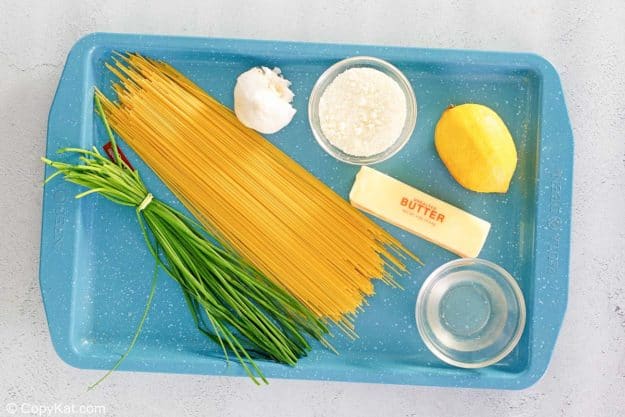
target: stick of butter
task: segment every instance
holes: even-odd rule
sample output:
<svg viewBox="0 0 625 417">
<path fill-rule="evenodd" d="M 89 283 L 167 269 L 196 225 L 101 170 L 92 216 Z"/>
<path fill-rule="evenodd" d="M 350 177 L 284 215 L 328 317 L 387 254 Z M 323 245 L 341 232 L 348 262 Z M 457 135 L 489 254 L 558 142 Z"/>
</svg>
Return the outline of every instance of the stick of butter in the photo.
<svg viewBox="0 0 625 417">
<path fill-rule="evenodd" d="M 428 195 L 391 177 L 364 165 L 357 175 L 349 196 L 352 205 L 360 209 L 446 249 L 462 257 L 477 257 L 484 244 L 490 228 L 489 223 L 449 204 Z"/>
</svg>

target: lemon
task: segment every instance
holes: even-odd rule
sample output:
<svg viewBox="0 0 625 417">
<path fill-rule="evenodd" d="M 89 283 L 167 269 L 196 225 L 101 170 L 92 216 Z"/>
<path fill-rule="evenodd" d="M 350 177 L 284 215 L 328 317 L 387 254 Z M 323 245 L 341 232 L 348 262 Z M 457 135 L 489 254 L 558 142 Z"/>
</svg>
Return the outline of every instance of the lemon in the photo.
<svg viewBox="0 0 625 417">
<path fill-rule="evenodd" d="M 445 109 L 435 129 L 435 146 L 440 157 L 454 179 L 464 187 L 472 191 L 488 193 L 505 193 L 508 189 L 517 164 L 517 153 L 513 139 L 508 129 L 503 121 L 495 111 L 484 105 L 469 103 Z"/>
</svg>

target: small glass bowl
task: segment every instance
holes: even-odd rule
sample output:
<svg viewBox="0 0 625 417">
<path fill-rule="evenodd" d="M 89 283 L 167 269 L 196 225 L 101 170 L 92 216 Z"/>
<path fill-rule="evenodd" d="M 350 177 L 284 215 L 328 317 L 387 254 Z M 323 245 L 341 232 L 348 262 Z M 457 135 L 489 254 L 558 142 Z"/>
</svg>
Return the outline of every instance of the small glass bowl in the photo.
<svg viewBox="0 0 625 417">
<path fill-rule="evenodd" d="M 471 259 L 458 259 L 447 263 L 433 271 L 425 281 L 418 294 L 416 306 L 416 319 L 419 332 L 425 344 L 433 354 L 446 363 L 463 368 L 481 368 L 498 362 L 510 353 L 519 341 L 525 327 L 526 315 L 525 304 L 522 292 L 514 278 L 506 270 L 491 262 L 476 258 Z"/>
<path fill-rule="evenodd" d="M 388 62 L 377 58 L 365 56 L 356 56 L 339 61 L 327 69 L 318 79 L 311 92 L 308 105 L 309 122 L 314 136 L 321 147 L 329 154 L 335 158 L 344 162 L 356 165 L 366 165 L 381 162 L 391 157 L 401 150 L 410 138 L 415 127 L 417 115 L 417 105 L 415 95 L 410 83 L 400 70 Z M 405 96 L 407 105 L 405 122 L 402 131 L 393 144 L 382 152 L 373 155 L 363 156 L 350 155 L 332 144 L 324 135 L 320 125 L 319 114 L 319 105 L 320 99 L 328 85 L 340 74 L 350 68 L 366 67 L 378 70 L 389 76 L 398 83 Z"/>
</svg>

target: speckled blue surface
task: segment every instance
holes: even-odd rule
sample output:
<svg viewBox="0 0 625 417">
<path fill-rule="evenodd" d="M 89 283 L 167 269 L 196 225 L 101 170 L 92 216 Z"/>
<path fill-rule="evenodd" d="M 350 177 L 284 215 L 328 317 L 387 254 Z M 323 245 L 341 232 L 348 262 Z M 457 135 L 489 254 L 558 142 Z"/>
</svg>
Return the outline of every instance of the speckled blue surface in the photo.
<svg viewBox="0 0 625 417">
<path fill-rule="evenodd" d="M 352 55 L 370 55 L 389 60 L 405 73 L 413 85 L 418 101 L 417 127 L 410 141 L 399 154 L 375 168 L 491 222 L 493 227 L 480 257 L 499 263 L 519 281 L 528 306 L 528 323 L 518 347 L 498 364 L 479 370 L 456 369 L 437 360 L 422 343 L 415 326 L 414 305 L 419 286 L 432 270 L 455 257 L 444 250 L 386 224 L 379 222 L 425 261 L 426 267 L 411 265 L 412 275 L 403 281 L 404 292 L 377 285 L 377 293 L 355 323 L 360 337 L 354 342 L 336 331 L 332 342 L 341 353 L 337 356 L 318 346 L 294 368 L 268 362 L 260 362 L 268 377 L 387 383 L 516 389 L 526 387 L 539 379 L 547 367 L 564 314 L 567 298 L 573 139 L 557 73 L 549 63 L 537 55 L 481 52 L 150 36 L 94 34 L 81 39 L 70 52 L 49 116 L 47 155 L 52 158 L 58 147 L 104 145 L 104 132 L 93 114 L 92 97 L 94 84 L 110 94 L 111 77 L 101 64 L 115 51 L 135 51 L 166 60 L 227 105 L 232 105 L 232 91 L 237 74 L 255 65 L 279 66 L 292 84 L 297 112 L 294 121 L 280 133 L 267 137 L 345 198 L 358 168 L 333 160 L 315 143 L 306 116 L 307 98 L 316 79 L 330 64 Z M 133 210 L 117 206 L 95 195 L 78 201 L 72 198 L 81 188 L 56 179 L 44 188 L 40 276 L 42 293 L 53 343 L 60 356 L 71 365 L 83 368 L 109 368 L 128 345 L 146 301 L 153 263 L 139 232 Z M 447 105 L 474 101 L 492 107 L 503 117 L 515 138 L 520 160 L 509 192 L 504 195 L 479 194 L 466 191 L 451 178 L 433 150 L 433 128 Z M 176 283 L 162 273 L 156 296 L 141 338 L 121 368 L 126 370 L 233 375 L 244 375 L 237 363 L 225 364 L 217 347 L 196 331 Z M 180 203 L 126 145 L 121 144 L 133 164 L 139 169 L 153 194 L 179 207 Z"/>
</svg>

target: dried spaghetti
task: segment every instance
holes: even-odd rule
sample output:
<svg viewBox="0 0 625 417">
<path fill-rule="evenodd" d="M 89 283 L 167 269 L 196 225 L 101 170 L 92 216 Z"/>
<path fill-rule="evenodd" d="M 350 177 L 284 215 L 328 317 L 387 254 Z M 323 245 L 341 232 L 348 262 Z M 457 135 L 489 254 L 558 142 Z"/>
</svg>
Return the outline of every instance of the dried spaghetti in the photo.
<svg viewBox="0 0 625 417">
<path fill-rule="evenodd" d="M 366 297 L 374 293 L 372 279 L 380 279 L 390 285 L 396 285 L 392 274 L 407 271 L 402 258 L 408 255 L 418 260 L 393 237 L 353 207 L 293 160 L 256 132 L 243 126 L 232 112 L 168 64 L 130 53 L 108 67 L 121 81 L 113 85 L 119 100 L 116 104 L 98 92 L 109 123 L 173 191 L 208 229 L 220 236 L 267 275 L 294 295 L 319 316 L 331 319 L 349 332 L 353 330 L 352 320 Z"/>
</svg>

